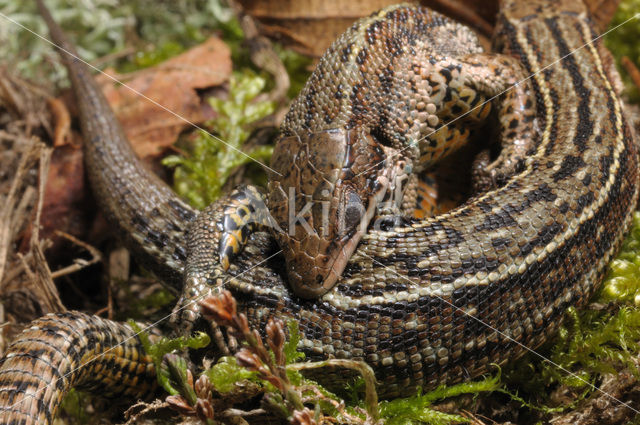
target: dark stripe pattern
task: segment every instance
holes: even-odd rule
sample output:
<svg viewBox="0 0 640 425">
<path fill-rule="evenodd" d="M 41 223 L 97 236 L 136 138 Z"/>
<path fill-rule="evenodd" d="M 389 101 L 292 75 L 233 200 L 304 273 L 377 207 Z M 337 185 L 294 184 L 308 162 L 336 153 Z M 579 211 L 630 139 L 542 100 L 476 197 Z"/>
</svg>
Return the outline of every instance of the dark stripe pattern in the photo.
<svg viewBox="0 0 640 425">
<path fill-rule="evenodd" d="M 80 104 L 94 189 L 110 219 L 122 229 L 133 249 L 150 260 L 150 267 L 173 282 L 186 270 L 181 306 L 216 287 L 231 289 L 253 327 L 261 328 L 272 315 L 298 322 L 304 337 L 299 347 L 312 359 L 339 358 L 363 359 L 374 368 L 382 397 L 405 395 L 443 383 L 472 378 L 524 352 L 522 346 L 535 348 L 556 329 L 568 305 L 583 305 L 601 281 L 605 267 L 621 243 L 637 201 L 638 155 L 632 134 L 622 114 L 621 104 L 607 76 L 616 74 L 597 54 L 598 45 L 581 46 L 595 36 L 581 2 L 541 0 L 522 2 L 502 1 L 497 30 L 496 49 L 519 60 L 531 74 L 536 127 L 540 129 L 517 173 L 507 176 L 503 185 L 450 212 L 400 228 L 368 232 L 335 288 L 320 299 L 303 301 L 293 296 L 283 279 L 282 259 L 269 257 L 279 249 L 265 233 L 254 234 L 227 273 L 217 263 L 215 249 L 221 233 L 215 225 L 224 216 L 225 198 L 196 217 L 185 248 L 183 231 L 195 215 L 160 183 L 137 166 L 106 104 L 81 65 L 67 60 Z M 135 338 L 113 351 L 114 357 L 95 357 L 132 335 L 130 328 L 76 312 L 39 319 L 11 346 L 0 367 L 0 409 L 3 423 L 22 424 L 50 423 L 62 396 L 74 384 L 101 386 L 99 391 L 143 395 L 153 388 L 153 372 Z M 379 50 L 393 58 L 413 48 L 412 39 L 382 39 L 391 18 L 398 26 L 428 12 L 398 6 L 357 23 L 332 55 L 337 63 L 307 87 L 298 102 L 305 104 L 291 116 L 297 124 L 326 126 L 343 118 L 341 126 L 355 125 L 366 119 L 372 98 L 352 95 L 367 85 L 389 90 L 393 70 L 387 66 L 370 81 L 362 78 Z M 345 371 L 324 371 L 316 377 L 327 385 L 343 382 Z M 197 311 L 188 307 L 182 317 L 187 325 L 197 316 Z M 429 19 L 435 30 L 449 25 L 444 21 Z M 57 44 L 65 42 L 49 18 Z M 437 78 L 447 79 L 458 71 L 449 68 Z M 75 371 L 76 367 L 94 357 L 97 361 Z M 327 108 L 327 97 L 341 108 Z M 442 86 L 444 98 L 453 93 Z M 186 268 L 181 260 L 188 251 Z M 47 388 L 34 397 L 34 390 Z M 355 80 L 344 77 L 352 71 Z"/>
</svg>

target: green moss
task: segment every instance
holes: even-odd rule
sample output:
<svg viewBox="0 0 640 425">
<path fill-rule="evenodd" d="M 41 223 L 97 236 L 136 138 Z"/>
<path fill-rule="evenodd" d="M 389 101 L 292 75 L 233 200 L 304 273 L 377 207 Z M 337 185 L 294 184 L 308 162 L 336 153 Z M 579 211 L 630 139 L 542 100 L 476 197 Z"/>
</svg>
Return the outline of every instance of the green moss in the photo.
<svg viewBox="0 0 640 425">
<path fill-rule="evenodd" d="M 110 0 L 98 0 L 90 2 L 79 0 L 47 0 L 46 2 L 55 20 L 61 24 L 76 43 L 80 56 L 86 60 L 91 61 L 101 56 L 123 49 L 125 45 L 125 33 L 135 25 L 131 8 L 126 5 L 118 5 Z M 3 22 L 0 26 L 0 57 L 13 64 L 18 72 L 27 77 L 42 77 L 40 68 L 46 57 L 56 57 L 52 46 L 17 25 L 0 18 Z M 0 0 L 0 12 L 48 39 L 48 32 L 44 22 L 37 13 L 35 2 L 18 0 Z M 57 78 L 61 78 L 64 73 L 61 66 L 56 69 Z"/>
<path fill-rule="evenodd" d="M 390 401 L 384 401 L 379 403 L 381 415 L 385 420 L 385 425 L 410 425 L 420 423 L 426 423 L 436 425 L 470 422 L 468 418 L 457 415 L 445 413 L 429 408 L 434 401 L 455 397 L 464 394 L 478 394 L 484 392 L 491 392 L 500 388 L 499 376 L 486 378 L 480 381 L 468 382 L 450 386 L 441 386 L 423 395 L 419 394 L 413 397 L 397 399 Z"/>
<path fill-rule="evenodd" d="M 304 359 L 306 355 L 302 352 L 298 351 L 298 345 L 300 341 L 301 337 L 299 330 L 298 323 L 292 320 L 287 322 L 288 332 L 288 337 L 287 341 L 284 346 L 284 352 L 286 359 L 287 364 L 295 363 Z"/>
<path fill-rule="evenodd" d="M 222 393 L 226 393 L 232 390 L 239 383 L 245 380 L 258 381 L 257 374 L 254 372 L 249 371 L 245 368 L 238 365 L 234 357 L 222 357 L 216 364 L 205 372 L 205 373 L 213 385 L 216 390 Z"/>
<path fill-rule="evenodd" d="M 564 368 L 575 372 L 579 379 L 547 364 L 542 367 L 542 375 L 546 383 L 558 382 L 569 387 L 583 388 L 600 373 L 615 373 L 623 368 L 627 368 L 633 372 L 639 373 L 634 359 L 640 352 L 640 311 L 637 306 L 640 295 L 640 213 L 635 211 L 631 231 L 626 238 L 620 251 L 610 263 L 606 279 L 595 300 L 600 303 L 608 303 L 609 308 L 597 310 L 591 309 L 577 312 L 573 309 L 568 310 L 566 322 L 559 333 L 555 344 L 551 349 L 551 360 Z"/>
<path fill-rule="evenodd" d="M 90 403 L 92 397 L 84 392 L 72 388 L 65 397 L 62 402 L 61 407 L 65 414 L 74 419 L 74 423 L 88 423 L 91 418 L 86 408 Z"/>
<path fill-rule="evenodd" d="M 633 220 L 633 225 L 629 235 L 626 239 L 621 250 L 613 261 L 609 265 L 610 269 L 599 295 L 599 300 L 603 302 L 612 302 L 610 301 L 622 302 L 636 306 L 640 306 L 640 212 L 635 212 Z"/>
<path fill-rule="evenodd" d="M 556 382 L 569 387 L 584 388 L 600 373 L 615 373 L 625 367 L 638 374 L 635 358 L 640 352 L 640 310 L 636 309 L 640 295 L 640 213 L 635 211 L 631 231 L 626 238 L 620 251 L 610 263 L 608 273 L 595 301 L 602 304 L 606 303 L 609 307 L 597 310 L 589 309 L 580 312 L 570 309 L 567 314 L 567 319 L 551 349 L 551 360 L 565 369 L 575 372 L 576 376 L 571 375 L 545 362 L 542 368 L 542 378 L 547 385 Z"/>
<path fill-rule="evenodd" d="M 558 339 L 551 353 L 551 360 L 565 369 L 575 371 L 575 375 L 571 375 L 547 363 L 543 365 L 542 373 L 546 381 L 551 382 L 556 381 L 565 386 L 583 388 L 594 380 L 596 374 L 605 373 L 614 373 L 625 367 L 637 373 L 633 354 L 639 352 L 640 330 L 640 311 L 629 307 L 622 307 L 619 311 L 613 314 L 590 310 L 584 311 L 579 314 L 573 309 L 567 313 L 569 317 L 567 323 L 559 334 Z"/>
<path fill-rule="evenodd" d="M 173 2 L 161 2 L 163 7 L 157 7 L 155 0 L 138 0 L 131 3 L 139 22 L 138 32 L 143 40 L 153 43 L 136 53 L 130 62 L 126 62 L 119 67 L 120 72 L 129 72 L 156 65 L 168 59 L 181 53 L 196 44 L 204 41 L 214 30 L 219 32 L 220 37 L 234 49 L 239 48 L 243 36 L 238 23 L 230 9 L 222 5 L 219 0 L 181 0 Z"/>
<path fill-rule="evenodd" d="M 135 322 L 129 320 L 129 323 L 137 334 L 141 342 L 146 353 L 150 355 L 156 368 L 158 382 L 169 394 L 174 395 L 181 393 L 172 385 L 170 372 L 163 365 L 163 357 L 167 354 L 188 349 L 198 349 L 206 347 L 210 342 L 210 338 L 206 333 L 198 332 L 193 336 L 187 337 L 169 338 L 163 337 L 157 343 L 152 343 L 148 334 L 141 329 Z M 186 371 L 186 362 L 185 364 L 185 373 Z"/>
<path fill-rule="evenodd" d="M 640 352 L 640 311 L 636 306 L 640 291 L 640 213 L 635 212 L 631 231 L 626 238 L 620 251 L 612 261 L 602 288 L 594 298 L 594 308 L 578 311 L 572 308 L 568 310 L 565 321 L 555 338 L 537 351 L 551 361 L 543 361 L 533 356 L 526 356 L 514 364 L 505 374 L 508 387 L 516 387 L 523 398 L 511 397 L 530 408 L 550 412 L 554 410 L 544 405 L 549 402 L 548 395 L 559 386 L 565 387 L 574 398 L 559 408 L 563 410 L 569 409 L 593 392 L 593 385 L 601 373 L 616 373 L 626 368 L 633 373 L 639 374 L 635 360 Z"/>
<path fill-rule="evenodd" d="M 168 41 L 155 47 L 152 49 L 148 49 L 136 53 L 130 62 L 125 63 L 119 67 L 119 71 L 123 73 L 130 72 L 149 67 L 154 66 L 182 53 L 185 49 L 184 45 L 173 41 Z"/>
<path fill-rule="evenodd" d="M 228 99 L 209 98 L 209 103 L 218 114 L 216 118 L 207 123 L 207 127 L 215 129 L 220 138 L 214 137 L 204 132 L 200 133 L 188 150 L 189 157 L 171 156 L 164 159 L 163 164 L 168 166 L 175 167 L 174 184 L 176 191 L 195 207 L 203 208 L 218 198 L 223 186 L 233 171 L 238 167 L 256 160 L 263 162 L 270 160 L 273 148 L 269 146 L 259 146 L 247 149 L 242 146 L 251 133 L 248 125 L 272 113 L 275 107 L 274 102 L 262 101 L 254 101 L 257 95 L 263 91 L 266 80 L 248 69 L 241 72 L 234 72 L 231 79 Z"/>
<path fill-rule="evenodd" d="M 248 371 L 247 369 L 238 365 L 234 357 L 223 357 L 212 367 L 204 372 L 217 390 L 224 393 L 232 390 L 237 383 L 245 380 L 249 380 L 263 384 L 265 387 L 273 389 L 272 385 L 266 381 L 260 380 L 255 372 Z M 287 364 L 292 364 L 300 360 L 304 359 L 305 355 L 297 349 L 300 338 L 300 334 L 298 324 L 294 321 L 288 321 L 287 326 L 289 331 L 287 340 L 284 346 L 284 352 Z M 299 385 L 304 379 L 300 373 L 294 370 L 288 370 L 287 373 L 290 380 L 295 384 Z"/>
<path fill-rule="evenodd" d="M 275 44 L 274 47 L 283 64 L 287 70 L 290 80 L 290 87 L 287 93 L 288 98 L 294 98 L 302 89 L 311 73 L 310 69 L 312 68 L 313 60 L 310 58 L 297 53 L 289 49 L 283 49 L 281 45 Z"/>
<path fill-rule="evenodd" d="M 632 101 L 636 102 L 640 101 L 640 93 L 637 88 L 631 81 L 627 74 L 620 66 L 620 59 L 625 56 L 632 60 L 638 67 L 640 64 L 640 46 L 637 41 L 640 37 L 640 19 L 636 17 L 607 34 L 604 38 L 606 44 L 613 54 L 620 70 L 628 93 Z M 640 13 L 640 0 L 622 0 L 610 25 L 610 28 L 614 28 Z"/>
<path fill-rule="evenodd" d="M 158 288 L 152 292 L 144 296 L 137 292 L 132 291 L 129 282 L 117 280 L 114 283 L 118 286 L 118 290 L 125 294 L 121 297 L 129 301 L 119 306 L 116 318 L 120 320 L 132 319 L 137 320 L 149 320 L 148 314 L 150 310 L 156 312 L 174 305 L 177 297 L 167 289 L 163 287 Z"/>
</svg>

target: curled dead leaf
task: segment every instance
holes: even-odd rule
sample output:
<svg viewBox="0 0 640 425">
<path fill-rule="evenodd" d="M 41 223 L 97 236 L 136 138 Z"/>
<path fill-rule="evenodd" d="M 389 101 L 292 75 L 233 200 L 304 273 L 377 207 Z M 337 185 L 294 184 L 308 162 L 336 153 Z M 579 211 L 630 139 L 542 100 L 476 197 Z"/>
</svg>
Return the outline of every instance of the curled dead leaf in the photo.
<svg viewBox="0 0 640 425">
<path fill-rule="evenodd" d="M 211 37 L 205 42 L 159 65 L 127 75 L 118 75 L 112 70 L 105 71 L 114 78 L 127 85 L 114 84 L 113 80 L 103 75 L 98 80 L 110 104 L 123 127 L 128 138 L 139 157 L 144 157 L 157 155 L 168 146 L 174 143 L 179 133 L 192 123 L 200 123 L 209 118 L 205 113 L 210 108 L 204 107 L 196 90 L 220 85 L 227 81 L 231 73 L 232 67 L 229 47 L 217 37 Z"/>
</svg>

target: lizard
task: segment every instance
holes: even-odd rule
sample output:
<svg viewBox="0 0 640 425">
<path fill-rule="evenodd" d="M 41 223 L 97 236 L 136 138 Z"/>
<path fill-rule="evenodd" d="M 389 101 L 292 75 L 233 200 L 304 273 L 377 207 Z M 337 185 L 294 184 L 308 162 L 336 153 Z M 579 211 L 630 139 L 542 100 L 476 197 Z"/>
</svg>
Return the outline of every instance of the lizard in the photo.
<svg viewBox="0 0 640 425">
<path fill-rule="evenodd" d="M 605 269 L 628 229 L 638 196 L 638 161 L 635 137 L 624 116 L 616 85 L 617 75 L 593 28 L 585 6 L 580 2 L 502 0 L 497 23 L 496 50 L 519 61 L 531 78 L 540 133 L 522 167 L 495 189 L 470 199 L 462 206 L 410 226 L 390 229 L 372 229 L 364 234 L 334 287 L 319 298 L 305 299 L 296 296 L 286 284 L 281 264 L 271 255 L 279 249 L 272 236 L 256 232 L 226 270 L 218 261 L 217 248 L 228 198 L 199 214 L 185 204 L 135 159 L 120 128 L 84 65 L 65 56 L 81 112 L 90 178 L 106 216 L 121 228 L 133 252 L 177 290 L 184 283 L 183 302 L 199 292 L 204 284 L 231 290 L 252 326 L 261 328 L 269 317 L 294 318 L 303 334 L 299 347 L 311 360 L 331 357 L 361 359 L 374 368 L 382 397 L 405 395 L 446 382 L 452 383 L 483 374 L 492 363 L 501 364 L 540 344 L 557 329 L 566 308 L 584 305 L 603 277 Z M 140 397 L 149 393 L 150 386 L 134 391 L 154 373 L 131 327 L 76 312 L 49 315 L 34 322 L 10 347 L 0 366 L 0 413 L 8 423 L 51 423 L 61 395 L 74 385 L 96 388 L 104 385 L 105 345 L 94 343 L 102 340 L 118 347 L 108 366 L 131 372 L 132 379 L 121 379 L 119 391 Z M 433 13 L 411 7 L 378 13 L 368 24 L 372 26 L 404 14 L 448 20 Z M 71 46 L 48 17 L 54 41 L 69 51 Z M 341 372 L 324 372 L 323 381 L 341 381 Z"/>
</svg>

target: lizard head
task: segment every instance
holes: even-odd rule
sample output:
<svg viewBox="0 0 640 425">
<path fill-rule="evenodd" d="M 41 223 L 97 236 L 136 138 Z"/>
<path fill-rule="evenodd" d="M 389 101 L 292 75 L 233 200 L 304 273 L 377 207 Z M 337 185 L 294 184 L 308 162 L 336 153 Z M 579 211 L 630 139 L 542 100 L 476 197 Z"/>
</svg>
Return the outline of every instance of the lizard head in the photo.
<svg viewBox="0 0 640 425">
<path fill-rule="evenodd" d="M 391 158 L 391 148 L 381 145 L 368 132 L 357 130 L 329 130 L 306 135 L 281 137 L 275 147 L 271 165 L 280 175 L 270 174 L 268 204 L 271 215 L 279 227 L 276 237 L 285 257 L 289 284 L 296 295 L 305 298 L 319 297 L 331 289 L 337 282 L 374 216 L 379 205 L 388 198 L 399 169 L 395 158 Z"/>
</svg>

